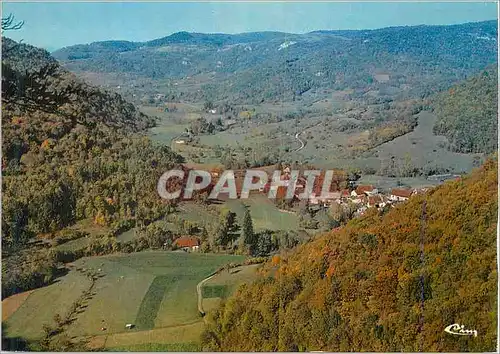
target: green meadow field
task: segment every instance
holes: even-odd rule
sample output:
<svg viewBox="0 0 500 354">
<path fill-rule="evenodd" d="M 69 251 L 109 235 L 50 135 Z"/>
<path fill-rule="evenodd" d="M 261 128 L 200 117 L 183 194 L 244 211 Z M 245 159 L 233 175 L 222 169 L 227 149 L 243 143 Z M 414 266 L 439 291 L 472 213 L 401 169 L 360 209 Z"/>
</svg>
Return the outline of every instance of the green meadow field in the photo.
<svg viewBox="0 0 500 354">
<path fill-rule="evenodd" d="M 280 211 L 276 205 L 265 195 L 256 194 L 247 199 L 229 199 L 220 204 L 214 206 L 213 211 L 194 203 L 182 203 L 177 214 L 180 219 L 195 222 L 203 225 L 208 223 L 213 220 L 218 218 L 218 209 L 226 208 L 237 214 L 238 223 L 241 224 L 245 210 L 245 205 L 249 206 L 254 228 L 258 232 L 266 229 L 273 230 L 298 230 L 298 217 L 295 213 Z"/>
<path fill-rule="evenodd" d="M 221 301 L 225 299 L 243 283 L 250 283 L 258 278 L 258 269 L 262 266 L 258 263 L 253 265 L 246 265 L 233 268 L 228 271 L 222 271 L 205 282 L 202 288 L 203 308 L 206 312 L 212 310 L 218 307 Z"/>
<path fill-rule="evenodd" d="M 153 350 L 152 344 L 170 345 L 172 349 L 185 350 L 193 348 L 203 327 L 203 320 L 198 311 L 196 285 L 226 263 L 241 263 L 245 257 L 219 254 L 203 254 L 179 252 L 148 251 L 134 254 L 83 258 L 74 263 L 70 272 L 52 285 L 34 290 L 22 304 L 5 322 L 7 337 L 15 337 L 19 336 L 29 339 L 38 339 L 42 337 L 44 324 L 53 325 L 55 314 L 65 315 L 71 306 L 90 285 L 90 280 L 76 269 L 83 269 L 96 271 L 103 276 L 98 278 L 84 309 L 76 316 L 76 320 L 65 330 L 70 337 L 95 338 L 96 343 L 103 337 L 102 345 L 110 349 L 116 344 L 118 349 L 130 346 L 130 350 Z M 136 325 L 131 331 L 124 327 L 129 323 Z M 129 338 L 122 341 L 121 337 Z"/>
<path fill-rule="evenodd" d="M 299 229 L 298 224 L 298 218 L 296 214 L 287 212 L 280 211 L 272 201 L 265 195 L 257 194 L 245 200 L 236 199 L 234 200 L 229 200 L 225 202 L 225 207 L 236 213 L 240 221 L 242 220 L 245 210 L 245 205 L 249 206 L 255 230 L 260 231 L 265 229 L 274 230 L 295 230 Z"/>
</svg>

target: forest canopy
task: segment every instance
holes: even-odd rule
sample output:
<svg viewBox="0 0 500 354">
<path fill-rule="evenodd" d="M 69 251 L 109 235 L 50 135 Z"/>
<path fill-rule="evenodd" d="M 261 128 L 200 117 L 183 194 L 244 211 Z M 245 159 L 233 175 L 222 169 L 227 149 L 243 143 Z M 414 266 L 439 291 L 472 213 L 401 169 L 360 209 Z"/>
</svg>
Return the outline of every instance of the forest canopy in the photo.
<svg viewBox="0 0 500 354">
<path fill-rule="evenodd" d="M 465 153 L 491 153 L 497 150 L 498 136 L 498 72 L 496 67 L 491 67 L 486 70 L 462 83 L 454 86 L 448 90 L 437 95 L 433 102 L 433 107 L 438 119 L 433 133 L 446 136 L 450 142 L 454 151 Z"/>
<path fill-rule="evenodd" d="M 300 247 L 293 252 L 274 257 L 268 264 L 261 280 L 251 285 L 244 286 L 208 319 L 208 327 L 203 336 L 204 350 L 219 351 L 382 351 L 386 352 L 415 351 L 494 351 L 496 346 L 497 274 L 495 249 L 497 220 L 497 160 L 489 160 L 486 164 L 463 179 L 440 186 L 426 194 L 415 196 L 386 214 L 373 210 L 363 217 L 351 220 L 346 227 L 336 230 Z M 454 337 L 444 332 L 444 328 L 454 323 L 463 324 L 478 331 L 478 337 Z"/>
<path fill-rule="evenodd" d="M 124 224 L 146 226 L 169 213 L 171 206 L 159 198 L 156 191 L 157 180 L 162 173 L 183 161 L 182 157 L 172 152 L 169 147 L 154 145 L 141 131 L 154 124 L 154 120 L 138 112 L 134 106 L 119 96 L 85 84 L 57 64 L 46 51 L 7 39 L 3 39 L 2 76 L 2 239 L 3 263 L 18 265 L 2 267 L 2 295 L 41 286 L 55 277 L 55 267 L 51 257 L 34 257 L 28 268 L 20 265 L 18 257 L 24 257 L 22 250 L 29 248 L 29 242 L 45 235 L 57 232 L 84 219 L 89 219 L 97 225 L 118 228 Z"/>
</svg>

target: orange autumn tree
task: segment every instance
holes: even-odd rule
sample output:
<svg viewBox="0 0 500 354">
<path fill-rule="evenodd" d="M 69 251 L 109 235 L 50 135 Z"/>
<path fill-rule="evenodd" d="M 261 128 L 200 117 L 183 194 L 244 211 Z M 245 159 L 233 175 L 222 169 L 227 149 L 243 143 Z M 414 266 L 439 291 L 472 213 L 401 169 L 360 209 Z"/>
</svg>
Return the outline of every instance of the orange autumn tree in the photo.
<svg viewBox="0 0 500 354">
<path fill-rule="evenodd" d="M 466 178 L 439 186 L 425 194 L 417 196 L 385 213 L 376 211 L 350 221 L 345 227 L 323 235 L 285 255 L 280 255 L 279 263 L 274 259 L 263 267 L 264 276 L 254 284 L 242 287 L 217 310 L 207 318 L 207 328 L 202 337 L 204 350 L 222 351 L 494 351 L 496 347 L 496 319 L 493 315 L 497 307 L 496 234 L 497 216 L 497 159 L 489 161 Z M 445 327 L 454 323 L 462 323 L 482 334 L 480 338 L 452 336 L 444 331 Z"/>
</svg>

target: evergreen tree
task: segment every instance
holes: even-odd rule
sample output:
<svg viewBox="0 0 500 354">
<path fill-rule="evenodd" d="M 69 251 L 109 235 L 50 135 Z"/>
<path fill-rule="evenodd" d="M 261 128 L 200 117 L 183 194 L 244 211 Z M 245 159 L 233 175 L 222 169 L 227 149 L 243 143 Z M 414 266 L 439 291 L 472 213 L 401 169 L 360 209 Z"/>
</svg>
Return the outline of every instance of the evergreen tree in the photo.
<svg viewBox="0 0 500 354">
<path fill-rule="evenodd" d="M 244 244 L 252 251 L 254 249 L 255 245 L 255 237 L 252 220 L 249 207 L 245 205 L 245 212 L 242 225 L 242 235 Z"/>
<path fill-rule="evenodd" d="M 236 214 L 232 212 L 227 208 L 223 208 L 220 213 L 219 218 L 219 222 L 215 229 L 215 234 L 214 245 L 219 246 L 227 247 L 228 244 L 233 241 L 232 234 L 237 227 L 236 222 Z"/>
<path fill-rule="evenodd" d="M 216 229 L 214 241 L 215 246 L 221 246 L 225 247 L 227 242 L 228 234 L 228 230 L 226 226 L 221 224 L 216 228 Z"/>
<path fill-rule="evenodd" d="M 256 238 L 256 244 L 255 248 L 254 253 L 257 256 L 265 256 L 267 255 L 275 248 L 273 244 L 273 240 L 272 239 L 273 235 L 272 231 L 268 230 L 259 233 Z"/>
</svg>

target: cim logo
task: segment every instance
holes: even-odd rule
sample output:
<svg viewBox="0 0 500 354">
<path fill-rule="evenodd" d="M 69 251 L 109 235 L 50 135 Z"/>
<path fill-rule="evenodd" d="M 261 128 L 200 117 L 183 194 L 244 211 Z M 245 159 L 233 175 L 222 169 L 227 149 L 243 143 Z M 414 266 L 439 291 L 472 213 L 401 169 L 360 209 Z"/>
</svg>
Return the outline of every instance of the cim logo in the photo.
<svg viewBox="0 0 500 354">
<path fill-rule="evenodd" d="M 446 327 L 444 331 L 450 334 L 457 335 L 469 336 L 474 335 L 472 336 L 477 337 L 477 330 L 471 330 L 465 329 L 465 326 L 457 323 L 456 323 Z"/>
</svg>

